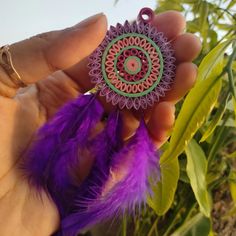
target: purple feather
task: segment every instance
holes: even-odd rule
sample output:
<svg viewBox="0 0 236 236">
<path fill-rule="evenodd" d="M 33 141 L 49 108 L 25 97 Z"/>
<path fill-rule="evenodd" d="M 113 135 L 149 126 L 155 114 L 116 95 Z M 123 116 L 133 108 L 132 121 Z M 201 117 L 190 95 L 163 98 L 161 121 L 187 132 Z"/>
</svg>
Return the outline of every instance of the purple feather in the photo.
<svg viewBox="0 0 236 236">
<path fill-rule="evenodd" d="M 77 194 L 77 200 L 81 203 L 79 207 L 75 207 L 74 201 L 70 211 L 74 211 L 76 208 L 80 210 L 88 207 L 88 203 L 87 205 L 85 199 L 96 199 L 99 194 L 100 194 L 101 186 L 103 186 L 107 180 L 109 176 L 109 172 L 111 163 L 111 157 L 120 150 L 122 144 L 120 132 L 121 128 L 120 116 L 119 111 L 117 111 L 110 114 L 108 118 L 106 126 L 103 131 L 99 134 L 90 142 L 89 146 L 90 152 L 95 154 L 95 161 L 93 165 L 92 169 L 89 175 L 83 183 L 78 187 L 76 192 Z"/>
<path fill-rule="evenodd" d="M 42 188 L 50 193 L 57 204 L 62 215 L 62 213 L 67 203 L 73 196 L 70 186 L 73 181 L 70 174 L 72 168 L 79 161 L 78 150 L 80 147 L 84 147 L 89 137 L 91 130 L 101 118 L 103 111 L 103 109 L 99 102 L 96 100 L 95 95 L 83 95 L 66 105 L 56 114 L 54 118 L 43 126 L 38 132 L 36 141 L 32 146 L 26 157 L 23 167 L 26 174 L 30 182 L 40 190 Z M 64 191 L 69 189 L 70 192 Z"/>
<path fill-rule="evenodd" d="M 146 200 L 147 194 L 151 194 L 150 184 L 149 183 L 150 177 L 156 176 L 157 179 L 159 175 L 159 157 L 149 137 L 145 124 L 142 120 L 140 126 L 132 139 L 119 152 L 115 152 L 111 158 L 111 162 L 109 170 L 109 175 L 107 176 L 105 184 L 100 185 L 100 183 L 94 186 L 95 178 L 93 181 L 92 190 L 89 182 L 86 187 L 97 195 L 96 199 L 83 196 L 84 200 L 79 194 L 75 203 L 75 210 L 77 206 L 78 211 L 69 215 L 62 220 L 62 229 L 57 235 L 75 236 L 83 229 L 99 222 L 102 220 L 125 213 L 125 211 L 134 212 L 136 208 L 140 209 L 141 205 Z M 82 209 L 79 206 L 88 206 Z"/>
</svg>

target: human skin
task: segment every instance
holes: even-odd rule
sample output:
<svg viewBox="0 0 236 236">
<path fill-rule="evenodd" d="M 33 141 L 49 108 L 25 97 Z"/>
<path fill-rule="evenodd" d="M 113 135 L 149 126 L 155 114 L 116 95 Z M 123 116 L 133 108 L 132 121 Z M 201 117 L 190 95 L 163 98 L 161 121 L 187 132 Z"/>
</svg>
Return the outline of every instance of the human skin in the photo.
<svg viewBox="0 0 236 236">
<path fill-rule="evenodd" d="M 19 163 L 30 145 L 37 130 L 49 119 L 67 102 L 75 98 L 80 94 L 90 90 L 93 86 L 89 79 L 87 65 L 87 56 L 92 53 L 101 42 L 107 30 L 107 21 L 105 15 L 98 14 L 74 26 L 60 31 L 55 31 L 38 35 L 10 46 L 14 65 L 24 82 L 30 86 L 19 90 L 0 66 L 0 188 L 0 236 L 16 236 L 20 235 L 29 236 L 47 236 L 51 234 L 58 228 L 60 221 L 57 209 L 48 195 L 43 192 L 41 199 L 36 196 L 37 191 L 29 185 L 19 169 Z M 185 21 L 182 15 L 174 11 L 169 11 L 156 16 L 152 23 L 158 30 L 163 32 L 172 43 L 177 61 L 176 77 L 171 89 L 162 100 L 146 112 L 146 122 L 150 136 L 158 149 L 167 139 L 174 124 L 175 104 L 183 97 L 194 84 L 197 73 L 197 67 L 191 62 L 199 53 L 201 49 L 201 43 L 197 37 L 188 33 L 184 33 Z M 124 140 L 128 140 L 134 133 L 139 123 L 138 115 L 125 110 L 122 113 L 124 124 L 122 133 Z M 82 178 L 86 176 L 93 162 L 89 157 L 87 162 L 78 167 Z M 110 105 L 101 100 L 107 112 L 111 109 Z M 105 124 L 99 124 L 100 128 Z"/>
</svg>

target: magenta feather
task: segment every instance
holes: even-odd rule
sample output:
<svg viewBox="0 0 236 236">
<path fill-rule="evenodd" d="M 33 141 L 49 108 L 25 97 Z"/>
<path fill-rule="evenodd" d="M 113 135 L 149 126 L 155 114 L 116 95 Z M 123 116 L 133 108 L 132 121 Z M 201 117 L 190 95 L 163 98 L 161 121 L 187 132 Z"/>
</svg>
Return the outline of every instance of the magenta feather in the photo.
<svg viewBox="0 0 236 236">
<path fill-rule="evenodd" d="M 110 114 L 107 120 L 106 126 L 103 131 L 99 134 L 92 140 L 90 141 L 89 146 L 90 152 L 95 156 L 95 160 L 91 171 L 89 175 L 80 186 L 76 189 L 77 200 L 81 203 L 79 207 L 80 210 L 89 207 L 84 200 L 89 198 L 90 199 L 96 199 L 100 192 L 101 188 L 107 180 L 109 173 L 111 162 L 111 157 L 120 150 L 122 144 L 120 132 L 121 128 L 121 118 L 118 110 Z M 76 208 L 74 202 L 71 207 L 71 212 Z"/>
<path fill-rule="evenodd" d="M 136 207 L 139 209 L 142 203 L 144 203 L 148 194 L 151 194 L 151 191 L 149 181 L 150 176 L 156 176 L 157 179 L 159 175 L 159 156 L 155 149 L 155 148 L 150 139 L 144 122 L 142 121 L 135 135 L 119 152 L 115 152 L 111 158 L 111 161 L 108 175 L 105 183 L 94 185 L 96 180 L 93 181 L 92 190 L 90 185 L 87 181 L 87 188 L 97 196 L 96 199 L 88 197 L 84 194 L 81 198 L 80 192 L 75 201 L 74 209 L 78 208 L 78 212 L 73 212 L 62 220 L 61 232 L 56 235 L 74 236 L 82 230 L 105 219 L 122 214 L 126 211 L 130 212 L 134 212 Z M 81 205 L 84 206 L 81 210 Z"/>
<path fill-rule="evenodd" d="M 40 190 L 42 188 L 50 193 L 60 209 L 61 214 L 64 212 L 69 200 L 73 198 L 72 187 L 73 180 L 71 176 L 71 169 L 76 165 L 79 160 L 78 151 L 79 148 L 84 148 L 89 136 L 91 130 L 101 118 L 103 111 L 102 107 L 95 97 L 95 95 L 83 95 L 75 100 L 67 104 L 54 116 L 52 120 L 47 123 L 39 130 L 36 141 L 32 146 L 27 154 L 23 167 L 30 183 Z"/>
</svg>

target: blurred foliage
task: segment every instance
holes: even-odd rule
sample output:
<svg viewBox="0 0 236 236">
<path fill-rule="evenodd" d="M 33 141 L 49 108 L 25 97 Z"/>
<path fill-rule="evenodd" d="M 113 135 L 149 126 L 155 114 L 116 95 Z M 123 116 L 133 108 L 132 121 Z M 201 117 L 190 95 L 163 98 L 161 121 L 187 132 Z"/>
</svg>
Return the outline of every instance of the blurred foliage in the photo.
<svg viewBox="0 0 236 236">
<path fill-rule="evenodd" d="M 148 199 L 148 205 L 138 217 L 125 217 L 120 230 L 116 235 L 153 236 L 211 236 L 219 234 L 214 232 L 212 210 L 214 206 L 214 194 L 221 191 L 221 187 L 226 186 L 231 195 L 231 200 L 228 204 L 230 209 L 224 217 L 234 216 L 236 219 L 236 94 L 235 90 L 236 72 L 236 0 L 158 0 L 156 13 L 172 10 L 180 11 L 187 19 L 186 31 L 197 35 L 202 41 L 202 50 L 195 62 L 199 67 L 197 82 L 193 89 L 189 92 L 184 101 L 177 104 L 177 119 L 168 145 L 164 147 L 160 162 L 161 166 L 161 181 L 153 187 L 154 196 Z M 230 231 L 228 235 L 233 235 Z"/>
<path fill-rule="evenodd" d="M 183 236 L 198 235 L 205 236 L 218 234 L 213 230 L 211 210 L 214 205 L 214 193 L 221 190 L 221 185 L 227 185 L 232 197 L 229 209 L 228 215 L 236 215 L 236 169 L 235 165 L 236 151 L 236 102 L 235 83 L 236 63 L 235 59 L 236 53 L 235 39 L 236 35 L 236 1 L 218 0 L 213 1 L 195 0 L 171 0 L 165 1 L 159 0 L 156 12 L 158 13 L 168 10 L 176 10 L 182 12 L 187 20 L 186 31 L 195 34 L 201 38 L 203 49 L 195 62 L 199 67 L 199 71 L 196 85 L 185 98 L 183 103 L 177 104 L 178 111 L 176 123 L 168 146 L 161 157 L 161 181 L 157 186 L 153 186 L 155 194 L 149 201 L 149 206 L 157 213 L 155 218 L 150 208 L 147 215 L 151 224 L 142 224 L 142 220 L 134 225 L 142 225 L 141 231 L 136 230 L 135 235 L 161 235 L 166 236 L 171 235 L 175 236 L 179 235 Z M 178 164 L 172 165 L 175 160 L 179 160 Z"/>
<path fill-rule="evenodd" d="M 221 185 L 227 185 L 232 197 L 228 215 L 236 215 L 236 170 L 235 165 L 236 151 L 236 102 L 235 83 L 236 47 L 235 43 L 236 35 L 236 1 L 218 0 L 213 1 L 197 0 L 167 0 L 169 1 L 159 0 L 156 12 L 158 13 L 168 10 L 176 10 L 181 12 L 187 19 L 186 31 L 197 35 L 201 39 L 203 47 L 201 53 L 195 61 L 199 68 L 197 83 L 185 98 L 183 103 L 178 104 L 176 123 L 168 145 L 161 157 L 161 180 L 157 186 L 153 186 L 155 195 L 148 201 L 150 207 L 158 214 L 149 227 L 149 233 L 135 235 L 165 235 L 182 236 L 199 235 L 203 236 L 212 235 L 217 235 L 213 228 L 212 221 L 212 207 L 214 207 L 214 193 L 221 190 Z M 178 165 L 173 166 L 173 160 L 178 160 Z"/>
</svg>

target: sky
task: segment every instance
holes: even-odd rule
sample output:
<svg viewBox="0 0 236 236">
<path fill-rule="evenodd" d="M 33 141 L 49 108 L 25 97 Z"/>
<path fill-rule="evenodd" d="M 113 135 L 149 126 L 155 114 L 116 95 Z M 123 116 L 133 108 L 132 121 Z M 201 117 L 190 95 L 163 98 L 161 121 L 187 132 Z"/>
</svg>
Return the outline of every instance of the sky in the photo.
<svg viewBox="0 0 236 236">
<path fill-rule="evenodd" d="M 10 44 L 29 37 L 39 33 L 61 29 L 71 26 L 92 15 L 103 11 L 108 16 L 108 23 L 113 25 L 118 22 L 122 23 L 126 20 L 136 19 L 140 9 L 143 7 L 149 7 L 155 10 L 156 0 L 119 0 L 115 6 L 114 4 L 115 0 L 37 0 L 0 0 L 0 7 L 1 11 L 0 22 L 0 27 L 1 31 L 0 38 L 0 45 Z"/>
</svg>

